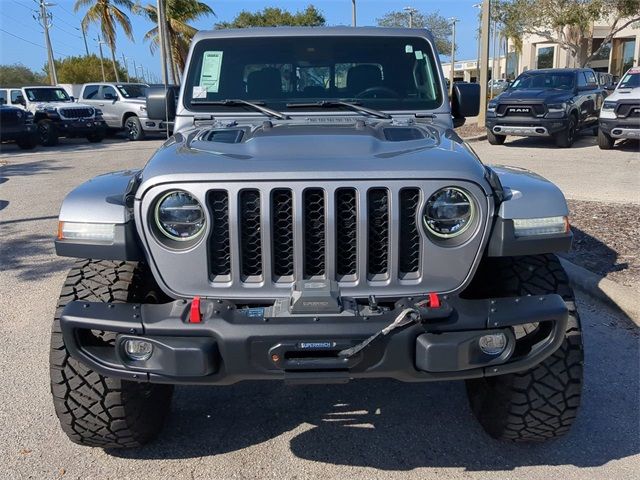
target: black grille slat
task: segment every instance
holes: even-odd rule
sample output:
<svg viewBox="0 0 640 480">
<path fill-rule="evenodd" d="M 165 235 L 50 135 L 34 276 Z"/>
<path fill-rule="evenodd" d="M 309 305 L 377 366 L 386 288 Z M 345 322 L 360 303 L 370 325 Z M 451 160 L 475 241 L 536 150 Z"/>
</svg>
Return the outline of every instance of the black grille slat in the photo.
<svg viewBox="0 0 640 480">
<path fill-rule="evenodd" d="M 61 114 L 66 118 L 75 118 L 73 119 L 82 118 L 87 118 L 93 116 L 93 110 L 90 108 L 65 108 L 60 110 Z"/>
<path fill-rule="evenodd" d="M 304 210 L 304 275 L 306 279 L 315 276 L 321 276 L 325 274 L 325 203 L 324 190 L 319 188 L 305 189 L 303 200 Z"/>
<path fill-rule="evenodd" d="M 336 271 L 339 276 L 344 276 L 355 275 L 357 272 L 357 210 L 356 191 L 352 188 L 344 188 L 336 190 Z"/>
<path fill-rule="evenodd" d="M 292 276 L 294 273 L 294 227 L 293 204 L 293 195 L 291 190 L 285 189 L 277 189 L 272 192 L 271 203 L 271 215 L 273 259 L 273 273 L 275 277 Z"/>
<path fill-rule="evenodd" d="M 420 236 L 416 219 L 420 200 L 420 191 L 416 188 L 403 188 L 400 193 L 400 216 L 399 261 L 399 270 L 401 275 L 404 274 L 418 272 L 420 263 Z"/>
<path fill-rule="evenodd" d="M 640 104 L 623 103 L 619 103 L 616 108 L 615 112 L 617 117 L 621 118 L 628 117 L 636 117 L 640 116 L 640 112 L 635 109 L 640 109 Z"/>
<path fill-rule="evenodd" d="M 242 277 L 248 277 L 261 276 L 263 271 L 262 258 L 261 223 L 260 194 L 259 190 L 244 190 L 240 192 L 239 200 L 240 232 L 241 249 L 240 266 Z"/>
<path fill-rule="evenodd" d="M 225 276 L 230 275 L 231 271 L 230 235 L 229 228 L 229 201 L 227 192 L 220 190 L 210 191 L 208 198 L 208 203 L 212 221 L 211 234 L 209 242 L 210 248 L 210 268 L 212 276 Z"/>
<path fill-rule="evenodd" d="M 387 274 L 389 269 L 388 261 L 389 255 L 390 225 L 389 227 L 389 193 L 387 189 L 381 188 L 375 188 L 368 191 L 368 274 L 371 276 Z"/>
</svg>

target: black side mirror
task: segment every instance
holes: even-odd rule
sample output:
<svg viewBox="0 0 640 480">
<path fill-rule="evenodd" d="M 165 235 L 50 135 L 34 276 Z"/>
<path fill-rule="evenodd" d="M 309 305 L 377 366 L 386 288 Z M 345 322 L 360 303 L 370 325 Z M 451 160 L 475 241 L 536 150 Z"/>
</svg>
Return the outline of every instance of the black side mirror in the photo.
<svg viewBox="0 0 640 480">
<path fill-rule="evenodd" d="M 21 105 L 26 106 L 26 102 L 23 96 L 18 96 L 15 102 Z"/>
<path fill-rule="evenodd" d="M 116 99 L 116 97 L 111 93 L 105 93 L 104 95 L 104 99 L 106 100 L 110 100 L 115 101 Z"/>
<path fill-rule="evenodd" d="M 163 87 L 148 87 L 146 94 L 146 98 L 147 114 L 148 118 L 155 120 L 172 121 L 174 120 L 176 112 L 176 87 L 167 87 L 167 90 Z"/>
<path fill-rule="evenodd" d="M 616 87 L 616 84 L 610 83 L 611 84 L 606 84 L 603 86 L 604 90 L 609 91 L 614 91 Z"/>
<path fill-rule="evenodd" d="M 480 85 L 477 83 L 454 83 L 453 88 L 453 95 L 451 101 L 451 110 L 454 118 L 463 118 L 477 116 L 479 112 L 480 104 Z"/>
<path fill-rule="evenodd" d="M 75 102 L 76 100 L 74 96 L 70 96 L 70 100 L 71 102 Z"/>
</svg>

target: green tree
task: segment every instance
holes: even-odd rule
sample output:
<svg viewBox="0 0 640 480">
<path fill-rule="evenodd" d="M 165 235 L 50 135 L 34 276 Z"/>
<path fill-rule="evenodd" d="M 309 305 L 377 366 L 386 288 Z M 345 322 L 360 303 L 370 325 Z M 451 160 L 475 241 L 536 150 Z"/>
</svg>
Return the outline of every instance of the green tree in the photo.
<svg viewBox="0 0 640 480">
<path fill-rule="evenodd" d="M 216 13 L 205 3 L 195 0 L 165 0 L 165 13 L 167 24 L 167 32 L 171 53 L 170 69 L 174 84 L 179 84 L 179 72 L 184 71 L 190 43 L 197 30 L 188 23 L 203 17 Z M 152 53 L 159 48 L 158 21 L 156 5 L 149 4 L 145 6 L 136 5 L 133 11 L 144 16 L 157 25 L 147 32 L 144 37 L 145 41 L 151 41 L 151 49 Z"/>
<path fill-rule="evenodd" d="M 267 7 L 261 11 L 255 12 L 241 11 L 231 22 L 222 22 L 215 25 L 217 29 L 232 28 L 265 27 L 286 26 L 325 26 L 326 20 L 322 13 L 313 5 L 309 5 L 302 11 L 297 11 L 294 13 L 275 7 Z"/>
<path fill-rule="evenodd" d="M 11 65 L 0 65 L 0 85 L 5 86 L 12 86 L 37 85 L 44 85 L 48 83 L 46 78 L 41 74 L 35 72 L 21 64 L 15 64 Z"/>
<path fill-rule="evenodd" d="M 116 64 L 116 26 L 120 26 L 127 37 L 133 40 L 132 27 L 127 14 L 118 7 L 123 7 L 130 11 L 134 6 L 133 0 L 76 0 L 74 7 L 75 13 L 84 7 L 88 7 L 82 21 L 82 25 L 86 30 L 91 23 L 95 23 L 100 25 L 102 36 L 110 48 L 114 73 L 117 81 L 120 82 L 119 73 Z"/>
<path fill-rule="evenodd" d="M 96 55 L 92 54 L 88 56 L 74 56 L 55 61 L 56 69 L 59 83 L 85 83 L 102 81 L 101 59 Z M 120 63 L 116 61 L 116 67 L 118 74 L 118 78 L 126 78 L 126 72 Z M 118 81 L 113 71 L 105 70 L 105 76 L 107 81 Z M 48 64 L 45 64 L 43 71 L 48 74 Z"/>
<path fill-rule="evenodd" d="M 439 54 L 450 55 L 451 49 L 451 43 L 452 29 L 450 21 L 436 11 L 428 13 L 415 12 L 412 17 L 412 27 L 417 28 L 423 28 L 429 30 L 434 37 Z M 400 27 L 409 28 L 409 14 L 402 11 L 393 11 L 386 14 L 382 17 L 376 20 L 378 25 L 384 27 Z"/>
<path fill-rule="evenodd" d="M 503 27 L 504 35 L 515 40 L 517 45 L 525 35 L 537 35 L 551 42 L 556 43 L 571 54 L 581 66 L 585 66 L 607 46 L 618 32 L 640 20 L 640 0 L 497 0 L 494 5 L 494 16 Z M 591 31 L 594 22 L 605 22 L 610 28 L 599 48 L 592 50 L 590 45 Z"/>
</svg>

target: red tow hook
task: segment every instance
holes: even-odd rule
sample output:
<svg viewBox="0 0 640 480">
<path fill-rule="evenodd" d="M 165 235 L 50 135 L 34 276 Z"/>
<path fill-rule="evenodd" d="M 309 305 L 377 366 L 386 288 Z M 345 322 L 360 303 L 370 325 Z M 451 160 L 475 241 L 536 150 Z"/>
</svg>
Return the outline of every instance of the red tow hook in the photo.
<svg viewBox="0 0 640 480">
<path fill-rule="evenodd" d="M 429 302 L 429 307 L 432 308 L 440 308 L 441 304 L 440 299 L 437 293 L 430 293 L 428 294 Z"/>
<path fill-rule="evenodd" d="M 193 298 L 190 309 L 189 323 L 201 323 L 202 319 L 200 308 L 200 298 L 201 297 L 197 296 Z"/>
</svg>

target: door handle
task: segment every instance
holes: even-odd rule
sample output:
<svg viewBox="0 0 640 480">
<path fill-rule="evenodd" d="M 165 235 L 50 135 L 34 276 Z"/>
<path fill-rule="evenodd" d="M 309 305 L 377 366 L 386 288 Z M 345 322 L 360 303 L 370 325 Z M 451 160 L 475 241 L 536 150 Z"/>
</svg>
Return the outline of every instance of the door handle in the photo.
<svg viewBox="0 0 640 480">
<path fill-rule="evenodd" d="M 106 104 L 103 103 L 102 104 L 98 104 L 99 106 L 103 106 Z"/>
</svg>

